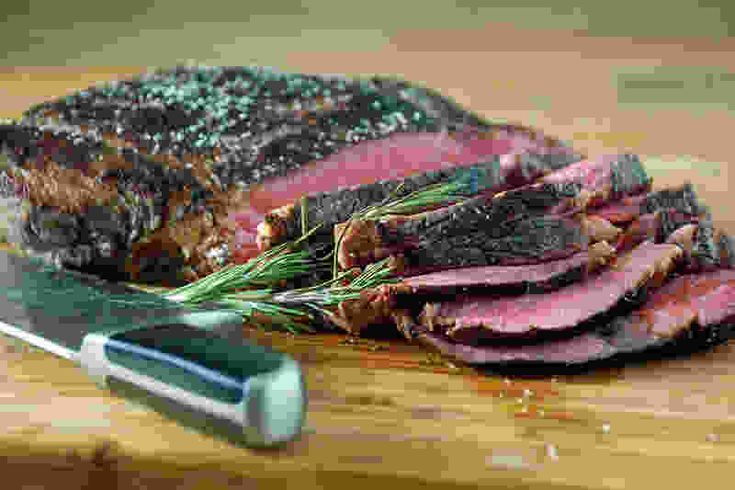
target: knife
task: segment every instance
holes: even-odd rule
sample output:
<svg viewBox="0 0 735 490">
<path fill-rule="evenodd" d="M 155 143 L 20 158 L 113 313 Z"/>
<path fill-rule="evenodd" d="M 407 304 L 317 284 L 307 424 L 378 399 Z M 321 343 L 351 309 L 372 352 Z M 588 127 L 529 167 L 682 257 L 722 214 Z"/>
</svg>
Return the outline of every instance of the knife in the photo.
<svg viewBox="0 0 735 490">
<path fill-rule="evenodd" d="M 300 434 L 306 407 L 306 397 L 302 371 L 298 363 L 288 356 L 244 341 L 241 316 L 235 312 L 212 308 L 189 309 L 156 295 L 82 274 L 60 269 L 36 258 L 0 251 L 0 333 L 11 336 L 81 365 L 98 382 L 115 393 L 145 404 L 187 426 L 248 446 L 270 446 L 282 444 Z"/>
</svg>

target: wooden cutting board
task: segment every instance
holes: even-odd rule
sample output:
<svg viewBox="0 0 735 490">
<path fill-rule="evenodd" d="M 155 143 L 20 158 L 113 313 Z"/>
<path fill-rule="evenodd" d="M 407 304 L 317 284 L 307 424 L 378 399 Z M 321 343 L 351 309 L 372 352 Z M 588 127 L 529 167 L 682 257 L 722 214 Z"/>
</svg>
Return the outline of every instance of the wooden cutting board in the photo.
<svg viewBox="0 0 735 490">
<path fill-rule="evenodd" d="M 482 376 L 437 361 L 418 349 L 400 342 L 365 342 L 343 345 L 340 336 L 289 337 L 261 334 L 259 339 L 295 355 L 306 369 L 310 403 L 305 432 L 301 438 L 280 451 L 264 452 L 241 449 L 187 430 L 147 410 L 110 396 L 96 387 L 75 366 L 0 338 L 0 463 L 4 480 L 31 485 L 64 481 L 64 488 L 75 488 L 87 480 L 93 489 L 115 482 L 122 488 L 132 488 L 137 480 L 152 485 L 160 478 L 169 478 L 161 488 L 217 488 L 258 479 L 258 488 L 284 488 L 295 480 L 301 488 L 372 487 L 377 484 L 390 484 L 392 488 L 468 488 L 494 484 L 510 488 L 688 488 L 706 481 L 709 488 L 731 488 L 729 480 L 735 468 L 735 346 L 724 346 L 686 360 L 667 360 L 580 376 L 545 379 L 525 379 Z"/>
<path fill-rule="evenodd" d="M 735 471 L 735 344 L 685 359 L 660 361 L 577 376 L 537 380 L 484 376 L 432 359 L 427 353 L 400 340 L 346 344 L 340 336 L 291 336 L 258 334 L 253 338 L 288 352 L 304 363 L 311 402 L 304 436 L 279 452 L 242 450 L 185 429 L 145 409 L 113 397 L 98 388 L 74 365 L 0 337 L 0 469 L 4 488 L 38 485 L 50 488 L 175 488 L 257 488 L 300 488 L 474 488 L 485 486 L 544 489 L 691 488 L 705 483 L 709 488 L 732 488 Z M 568 138 L 592 154 L 628 149 L 629 134 L 605 128 L 580 132 L 564 115 L 576 112 L 598 122 L 610 117 L 610 129 L 633 120 L 642 155 L 699 155 L 686 159 L 647 160 L 658 187 L 692 181 L 720 224 L 734 234 L 732 153 L 729 135 L 735 134 L 734 118 L 675 113 L 662 124 L 661 116 L 639 116 L 571 95 L 591 93 L 583 80 L 570 77 L 566 86 L 556 83 L 548 89 L 565 104 L 548 108 L 543 118 L 521 102 L 508 116 Z M 423 80 L 481 111 L 507 99 L 508 93 L 525 101 L 518 92 L 504 93 L 503 83 L 515 83 L 527 99 L 535 88 L 527 83 L 526 67 L 533 66 L 534 55 L 525 52 L 522 65 L 511 64 L 490 96 L 480 84 L 460 92 L 450 74 L 479 62 L 483 53 L 474 49 L 457 58 L 456 51 L 412 54 L 410 37 L 384 53 L 301 55 L 293 60 L 302 70 L 325 71 L 400 71 L 410 78 Z M 101 80 L 140 71 L 132 68 L 8 68 L 0 70 L 0 116 L 15 116 L 29 104 Z M 593 62 L 587 57 L 563 57 L 563 73 L 583 72 L 601 79 L 611 61 L 603 56 Z M 600 82 L 600 100 L 609 100 L 609 87 Z M 456 66 L 443 79 L 436 66 Z M 539 52 L 538 64 L 553 55 Z M 692 137 L 692 128 L 699 128 L 700 137 Z"/>
</svg>

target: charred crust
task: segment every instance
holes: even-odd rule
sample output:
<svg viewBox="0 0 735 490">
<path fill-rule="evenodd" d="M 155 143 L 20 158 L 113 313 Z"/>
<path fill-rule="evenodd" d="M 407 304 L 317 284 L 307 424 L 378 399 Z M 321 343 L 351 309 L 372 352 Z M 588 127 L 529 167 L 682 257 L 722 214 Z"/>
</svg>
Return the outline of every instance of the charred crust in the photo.
<svg viewBox="0 0 735 490">
<path fill-rule="evenodd" d="M 356 266 L 360 266 L 389 256 L 382 251 L 382 242 L 376 222 L 371 220 L 354 220 L 337 225 L 334 230 L 335 241 L 338 245 L 336 250 L 338 259 L 339 266 L 343 269 L 348 269 Z"/>
<path fill-rule="evenodd" d="M 392 320 L 399 332 L 409 341 L 413 340 L 420 336 L 425 328 L 425 325 L 417 324 L 412 316 L 408 312 L 402 311 L 397 311 L 392 314 Z"/>
<path fill-rule="evenodd" d="M 420 323 L 427 331 L 444 335 L 448 335 L 450 331 L 456 329 L 457 325 L 455 319 L 445 317 L 441 315 L 442 308 L 440 303 L 428 302 L 424 306 L 420 313 L 418 318 Z"/>
<path fill-rule="evenodd" d="M 106 205 L 116 202 L 118 198 L 118 191 L 112 185 L 101 183 L 77 170 L 63 168 L 51 160 L 47 158 L 42 164 L 28 169 L 23 173 L 17 173 L 17 185 L 21 186 L 28 191 L 28 201 L 35 206 L 52 207 L 63 213 L 83 213 L 89 205 Z"/>
<path fill-rule="evenodd" d="M 706 207 L 700 203 L 693 186 L 690 182 L 685 182 L 683 185 L 677 188 L 664 189 L 654 192 L 649 193 L 641 204 L 641 214 L 653 213 L 667 208 L 671 208 L 683 214 L 694 216 L 699 216 L 706 212 Z"/>
<path fill-rule="evenodd" d="M 718 244 L 715 240 L 715 231 L 711 217 L 707 212 L 699 221 L 690 254 L 692 262 L 700 269 L 707 270 L 718 267 L 720 260 L 718 248 Z"/>
<path fill-rule="evenodd" d="M 395 313 L 393 297 L 394 291 L 390 285 L 384 285 L 374 289 L 362 291 L 359 298 L 345 301 L 339 304 L 335 311 L 329 317 L 337 326 L 351 334 L 357 335 L 369 326 L 390 323 Z"/>
<path fill-rule="evenodd" d="M 265 216 L 263 221 L 257 227 L 257 231 L 256 240 L 259 250 L 264 251 L 284 242 L 288 239 L 288 228 L 287 223 L 293 220 L 295 215 L 295 211 L 293 203 L 274 209 Z"/>
<path fill-rule="evenodd" d="M 614 242 L 620 235 L 622 231 L 621 229 L 613 225 L 608 221 L 600 217 L 594 216 L 586 216 L 582 221 L 591 242 L 600 242 L 598 241 Z"/>
<path fill-rule="evenodd" d="M 722 230 L 718 230 L 718 235 L 717 244 L 719 253 L 720 267 L 725 268 L 735 268 L 735 238 Z"/>
</svg>

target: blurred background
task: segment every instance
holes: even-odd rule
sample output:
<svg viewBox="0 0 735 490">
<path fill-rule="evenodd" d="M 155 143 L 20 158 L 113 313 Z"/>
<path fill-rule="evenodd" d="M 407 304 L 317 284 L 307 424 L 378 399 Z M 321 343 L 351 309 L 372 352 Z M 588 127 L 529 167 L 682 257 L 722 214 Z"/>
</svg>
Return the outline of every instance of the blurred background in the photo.
<svg viewBox="0 0 735 490">
<path fill-rule="evenodd" d="M 261 64 L 289 71 L 396 75 L 434 88 L 489 118 L 532 125 L 568 141 L 589 154 L 630 151 L 643 155 L 658 184 L 668 185 L 691 179 L 704 196 L 718 221 L 735 232 L 734 198 L 728 192 L 735 187 L 731 138 L 735 133 L 735 2 L 712 0 L 581 1 L 491 0 L 418 1 L 375 0 L 368 2 L 321 0 L 234 1 L 130 0 L 112 3 L 77 0 L 3 0 L 0 6 L 0 117 L 16 117 L 29 105 L 99 81 L 126 76 L 151 68 L 185 64 L 234 65 Z"/>
</svg>

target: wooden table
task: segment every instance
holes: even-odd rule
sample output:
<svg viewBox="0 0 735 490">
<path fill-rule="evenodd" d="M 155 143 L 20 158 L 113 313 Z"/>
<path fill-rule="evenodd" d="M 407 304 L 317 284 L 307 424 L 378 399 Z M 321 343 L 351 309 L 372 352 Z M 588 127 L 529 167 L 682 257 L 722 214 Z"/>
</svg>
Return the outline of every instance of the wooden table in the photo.
<svg viewBox="0 0 735 490">
<path fill-rule="evenodd" d="M 341 336 L 291 337 L 258 333 L 257 340 L 292 353 L 306 369 L 310 403 L 304 436 L 279 452 L 243 450 L 187 430 L 147 410 L 112 397 L 92 384 L 76 366 L 0 337 L 0 473 L 4 488 L 38 485 L 54 488 L 132 488 L 137 485 L 159 488 L 401 488 L 476 488 L 480 486 L 545 489 L 732 488 L 735 474 L 735 345 L 723 346 L 688 359 L 659 361 L 571 377 L 528 379 L 483 376 L 431 359 L 426 352 L 399 340 L 342 345 Z M 732 143 L 735 121 L 729 114 L 714 112 L 699 116 L 682 111 L 647 114 L 618 108 L 609 80 L 610 69 L 622 59 L 635 62 L 694 63 L 691 52 L 670 43 L 635 45 L 629 41 L 569 39 L 565 36 L 520 34 L 505 27 L 498 32 L 444 36 L 444 50 L 432 48 L 431 33 L 406 33 L 382 53 L 295 54 L 291 64 L 305 71 L 394 71 L 441 89 L 483 113 L 523 121 L 569 139 L 590 154 L 631 149 L 645 155 L 688 155 L 699 163 L 647 160 L 658 187 L 692 180 L 722 226 L 735 233 L 735 216 L 732 212 Z M 18 68 L 0 70 L 0 116 L 16 115 L 29 104 L 99 80 L 137 71 L 129 68 Z M 492 47 L 494 36 L 501 36 L 514 50 L 477 50 L 478 35 Z M 732 67 L 733 54 L 720 49 L 707 54 L 709 63 Z M 541 64 L 552 64 L 562 73 L 582 76 L 539 77 Z M 541 92 L 553 102 L 541 112 L 528 98 Z M 476 72 L 484 62 L 489 75 L 483 79 Z M 471 81 L 462 83 L 461 70 L 470 70 Z"/>
</svg>

